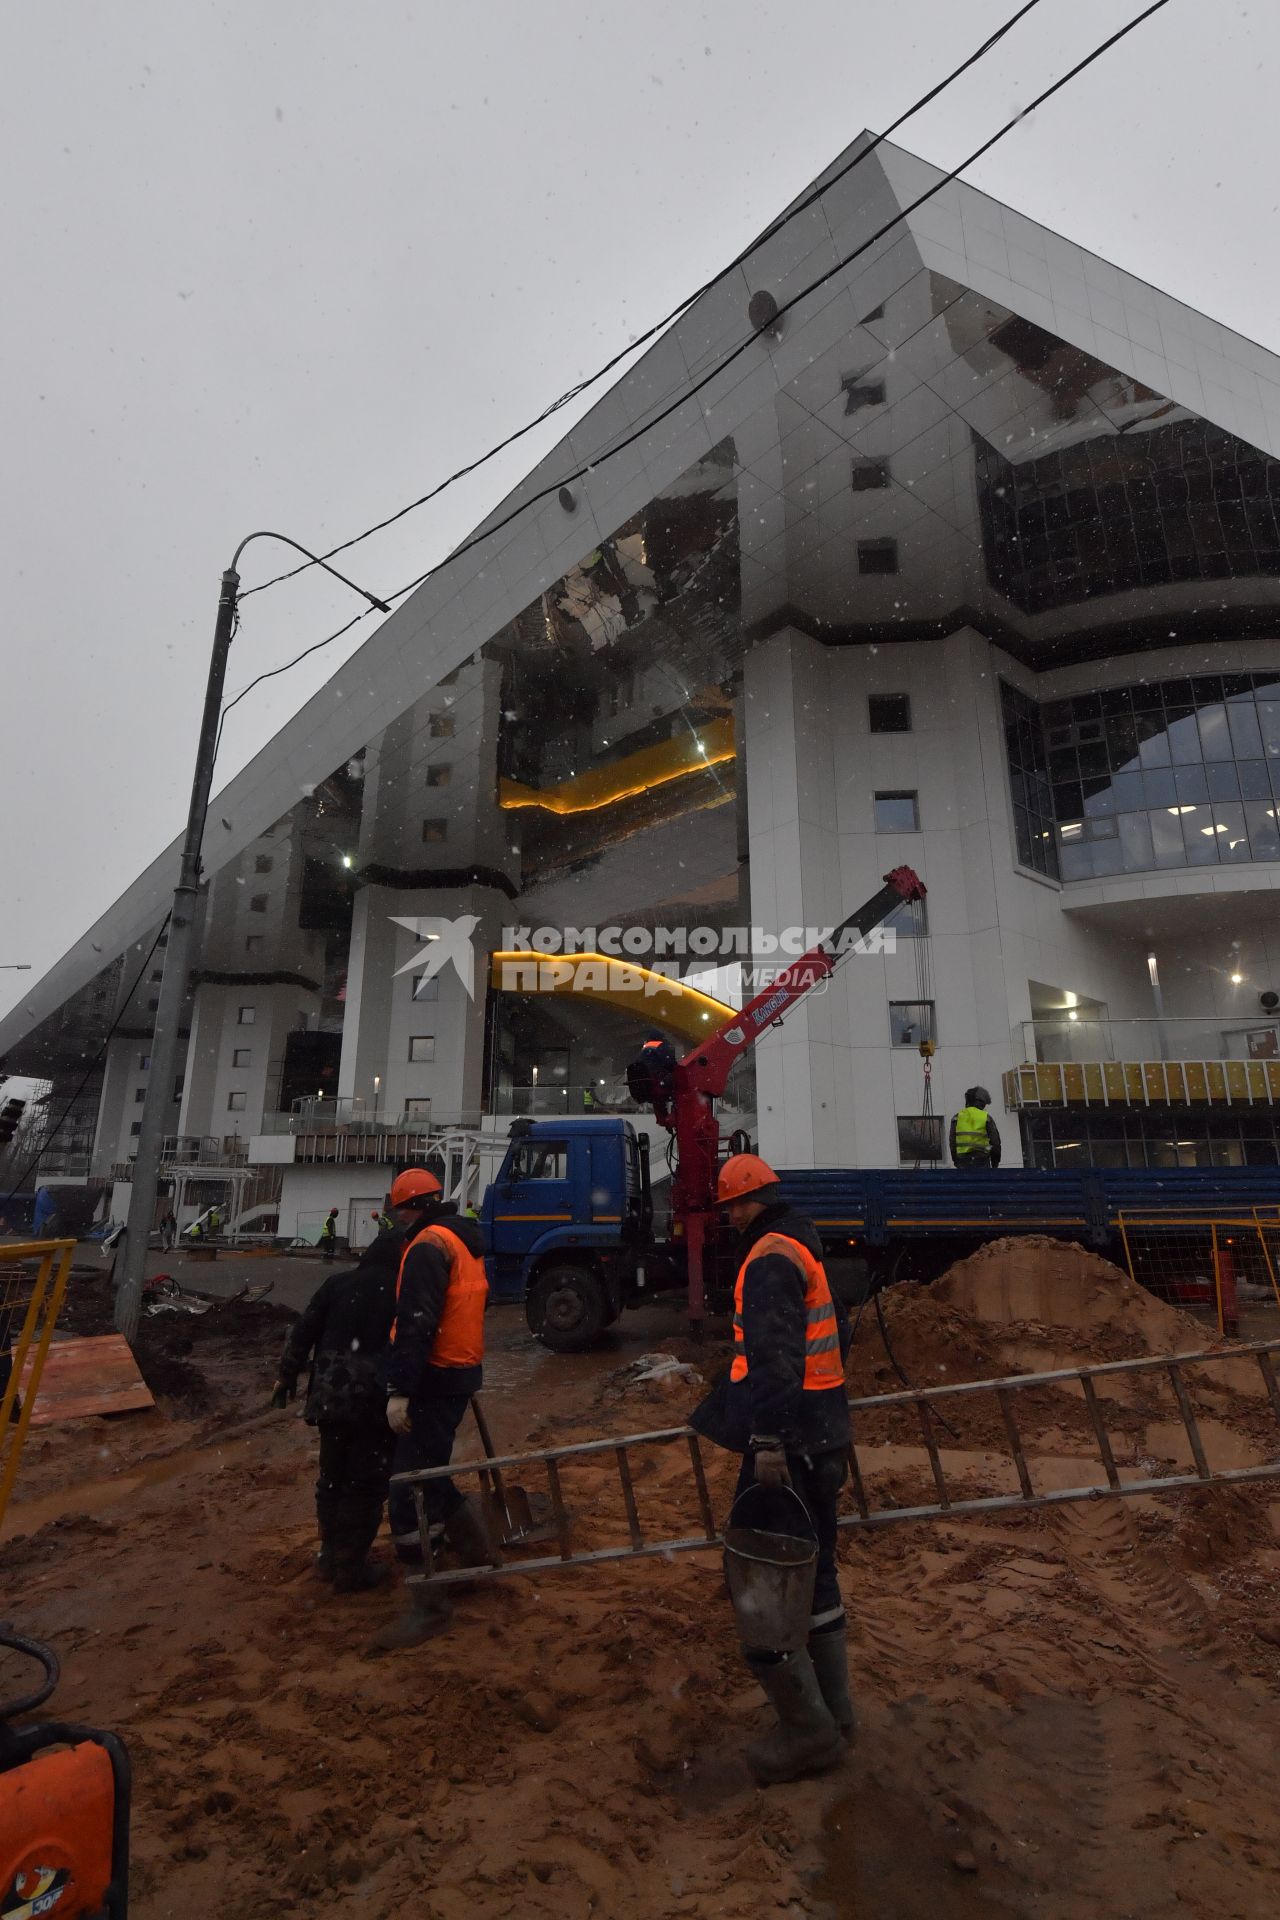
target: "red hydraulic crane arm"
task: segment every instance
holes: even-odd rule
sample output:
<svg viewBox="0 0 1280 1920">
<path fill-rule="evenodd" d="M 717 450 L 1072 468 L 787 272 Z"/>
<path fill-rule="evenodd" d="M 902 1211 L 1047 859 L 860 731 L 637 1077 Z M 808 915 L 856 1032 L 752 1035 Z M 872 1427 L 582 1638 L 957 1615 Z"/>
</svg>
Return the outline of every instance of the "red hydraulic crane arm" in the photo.
<svg viewBox="0 0 1280 1920">
<path fill-rule="evenodd" d="M 676 1065 L 676 1085 L 684 1091 L 718 1097 L 724 1092 L 730 1070 L 738 1058 L 757 1042 L 762 1032 L 776 1024 L 818 983 L 831 975 L 850 937 L 864 938 L 903 903 L 924 899 L 927 889 L 912 869 L 902 866 L 885 875 L 885 885 L 758 994 Z"/>
</svg>

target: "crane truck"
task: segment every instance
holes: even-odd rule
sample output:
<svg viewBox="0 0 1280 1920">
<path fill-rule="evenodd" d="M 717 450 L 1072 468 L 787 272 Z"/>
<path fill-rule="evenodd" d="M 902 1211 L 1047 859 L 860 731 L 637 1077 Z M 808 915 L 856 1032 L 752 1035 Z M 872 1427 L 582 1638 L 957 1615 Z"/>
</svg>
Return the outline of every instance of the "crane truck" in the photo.
<svg viewBox="0 0 1280 1920">
<path fill-rule="evenodd" d="M 571 1351 L 585 1346 L 629 1304 L 676 1287 L 686 1291 L 690 1321 L 697 1327 L 731 1282 L 731 1237 L 720 1221 L 715 1198 L 722 1143 L 716 1104 L 736 1063 L 807 994 L 829 977 L 844 954 L 904 904 L 925 898 L 925 884 L 905 865 L 886 874 L 882 888 L 680 1059 L 653 1071 L 647 1093 L 659 1121 L 672 1135 L 674 1163 L 667 1234 L 656 1237 L 647 1140 L 626 1123 L 597 1120 L 513 1123 L 507 1157 L 486 1194 L 481 1215 L 494 1297 L 524 1296 L 530 1327 L 549 1347 Z"/>
</svg>

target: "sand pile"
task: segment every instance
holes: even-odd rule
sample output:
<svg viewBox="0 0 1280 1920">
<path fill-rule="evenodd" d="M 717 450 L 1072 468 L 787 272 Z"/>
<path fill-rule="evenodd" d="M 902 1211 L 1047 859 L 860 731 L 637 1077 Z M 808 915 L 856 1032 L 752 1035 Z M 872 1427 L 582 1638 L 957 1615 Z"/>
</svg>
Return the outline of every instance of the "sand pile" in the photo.
<svg viewBox="0 0 1280 1920">
<path fill-rule="evenodd" d="M 1212 1327 L 1155 1299 L 1113 1264 L 1073 1243 L 1034 1237 L 998 1240 L 957 1264 L 931 1286 L 905 1284 L 888 1290 L 880 1300 L 883 1328 L 873 1306 L 864 1313 L 847 1372 L 851 1393 L 861 1396 L 1069 1369 L 1115 1361 L 1207 1351 L 1220 1344 Z M 1186 1381 L 1213 1469 L 1254 1465 L 1273 1457 L 1280 1439 L 1254 1363 L 1238 1360 L 1190 1371 Z M 1096 1385 L 1118 1460 L 1135 1474 L 1191 1470 L 1191 1453 L 1171 1383 L 1161 1369 L 1140 1374 L 1105 1377 Z M 1028 1448 L 1054 1460 L 1063 1484 L 1087 1484 L 1071 1466 L 1097 1458 L 1097 1443 L 1079 1384 L 1071 1381 L 1017 1392 L 1017 1422 Z M 994 1394 L 948 1399 L 938 1405 L 949 1446 L 1007 1454 L 1007 1436 Z M 877 1445 L 920 1445 L 919 1416 L 913 1407 L 860 1414 L 859 1436 Z"/>
</svg>

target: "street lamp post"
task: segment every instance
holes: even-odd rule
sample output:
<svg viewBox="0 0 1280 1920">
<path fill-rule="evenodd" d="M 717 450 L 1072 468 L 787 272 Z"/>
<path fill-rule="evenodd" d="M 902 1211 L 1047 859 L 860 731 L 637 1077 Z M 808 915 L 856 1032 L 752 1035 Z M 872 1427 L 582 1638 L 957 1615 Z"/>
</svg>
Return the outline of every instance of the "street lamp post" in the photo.
<svg viewBox="0 0 1280 1920">
<path fill-rule="evenodd" d="M 214 767 L 227 661 L 234 630 L 240 578 L 237 568 L 242 553 L 252 540 L 263 537 L 284 541 L 370 602 L 378 611 L 389 613 L 389 607 L 287 536 L 263 530 L 244 538 L 222 577 L 178 881 L 174 891 L 151 1049 L 147 1091 L 140 1127 L 125 1238 L 122 1271 L 115 1302 L 115 1325 L 129 1342 L 135 1338 L 139 1319 L 149 1237 L 154 1215 L 162 1144 L 177 1056 L 180 1017 L 193 959 L 194 923 L 201 872 L 201 848 Z"/>
</svg>

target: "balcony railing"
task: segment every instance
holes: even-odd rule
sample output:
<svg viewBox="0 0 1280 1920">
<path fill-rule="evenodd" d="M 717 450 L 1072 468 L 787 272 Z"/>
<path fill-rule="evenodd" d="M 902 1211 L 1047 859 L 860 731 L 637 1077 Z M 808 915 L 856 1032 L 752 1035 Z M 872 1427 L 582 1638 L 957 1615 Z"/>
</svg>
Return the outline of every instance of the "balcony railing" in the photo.
<svg viewBox="0 0 1280 1920">
<path fill-rule="evenodd" d="M 1082 1011 L 1077 1021 L 1059 1015 L 1027 1021 L 1021 1025 L 1021 1059 L 1026 1062 L 1180 1061 L 1280 1061 L 1280 1021 L 1261 1014 L 1258 1018 L 1158 1018 L 1154 1016 L 1124 1020 L 1091 1020 Z"/>
</svg>

